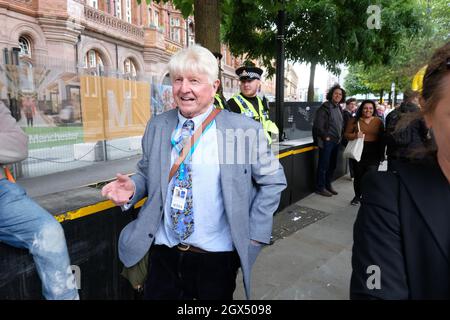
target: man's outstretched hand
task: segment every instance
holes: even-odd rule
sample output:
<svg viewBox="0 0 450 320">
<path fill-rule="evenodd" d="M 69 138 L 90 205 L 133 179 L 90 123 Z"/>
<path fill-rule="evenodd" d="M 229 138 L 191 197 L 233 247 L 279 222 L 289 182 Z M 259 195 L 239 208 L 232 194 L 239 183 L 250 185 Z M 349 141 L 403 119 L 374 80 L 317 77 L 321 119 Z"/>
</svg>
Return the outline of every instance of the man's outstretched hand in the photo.
<svg viewBox="0 0 450 320">
<path fill-rule="evenodd" d="M 101 192 L 102 196 L 107 198 L 114 202 L 116 205 L 121 206 L 129 202 L 130 199 L 133 195 L 135 190 L 135 186 L 133 182 L 127 175 L 123 175 L 119 173 L 117 175 L 117 180 L 109 183 L 103 187 Z"/>
</svg>

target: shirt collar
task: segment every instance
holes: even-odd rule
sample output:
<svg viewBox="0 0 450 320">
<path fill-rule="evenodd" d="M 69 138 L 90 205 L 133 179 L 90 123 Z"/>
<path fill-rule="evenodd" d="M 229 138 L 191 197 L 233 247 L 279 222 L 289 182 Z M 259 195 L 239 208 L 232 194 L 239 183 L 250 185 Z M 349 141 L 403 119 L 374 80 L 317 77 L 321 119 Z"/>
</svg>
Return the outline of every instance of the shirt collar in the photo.
<svg viewBox="0 0 450 320">
<path fill-rule="evenodd" d="M 179 110 L 178 111 L 178 126 L 176 127 L 182 126 L 186 120 L 193 120 L 194 122 L 194 130 L 196 130 L 206 118 L 213 110 L 214 109 L 214 105 L 212 103 L 211 105 L 206 112 L 199 115 L 190 119 L 186 118 L 181 114 Z"/>
</svg>

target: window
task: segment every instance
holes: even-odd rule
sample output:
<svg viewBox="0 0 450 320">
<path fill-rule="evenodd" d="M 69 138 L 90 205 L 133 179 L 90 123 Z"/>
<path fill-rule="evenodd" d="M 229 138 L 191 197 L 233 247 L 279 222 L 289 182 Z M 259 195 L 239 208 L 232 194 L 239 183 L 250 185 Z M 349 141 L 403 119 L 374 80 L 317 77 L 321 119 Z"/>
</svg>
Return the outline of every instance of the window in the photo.
<svg viewBox="0 0 450 320">
<path fill-rule="evenodd" d="M 188 38 L 189 44 L 190 46 L 195 44 L 195 34 L 194 25 L 190 19 L 188 19 L 189 36 L 189 40 Z"/>
<path fill-rule="evenodd" d="M 126 20 L 129 24 L 130 23 L 132 22 L 131 17 L 131 0 L 126 0 L 125 4 L 125 8 Z"/>
<path fill-rule="evenodd" d="M 96 58 L 96 54 L 94 50 L 90 50 L 92 51 L 89 51 L 89 67 L 95 67 L 97 64 Z"/>
<path fill-rule="evenodd" d="M 26 92 L 30 92 L 34 90 L 33 65 L 29 62 L 25 61 L 21 61 L 20 64 L 21 68 L 20 77 L 19 76 L 20 82 L 20 87 L 21 91 Z"/>
<path fill-rule="evenodd" d="M 155 26 L 159 27 L 159 12 L 155 10 L 154 13 L 154 20 L 153 22 Z"/>
<path fill-rule="evenodd" d="M 98 9 L 98 0 L 88 0 L 88 5 L 96 9 Z"/>
<path fill-rule="evenodd" d="M 122 7 L 121 0 L 116 0 L 115 16 L 120 19 L 122 18 Z"/>
<path fill-rule="evenodd" d="M 176 42 L 180 42 L 180 19 L 178 18 L 172 18 L 171 16 L 170 21 L 170 39 Z"/>
<path fill-rule="evenodd" d="M 85 63 L 85 67 L 89 69 L 94 75 L 101 75 L 103 71 L 103 63 L 102 59 L 100 55 L 96 50 L 92 49 L 86 53 L 84 61 Z"/>
<path fill-rule="evenodd" d="M 31 44 L 29 40 L 25 37 L 21 36 L 19 39 L 19 43 L 20 51 L 19 55 L 22 57 L 24 56 L 32 58 L 31 57 Z"/>
<path fill-rule="evenodd" d="M 124 75 L 126 79 L 135 79 L 137 75 L 136 68 L 134 63 L 131 58 L 127 58 L 124 62 Z"/>
<path fill-rule="evenodd" d="M 151 7 L 148 8 L 147 17 L 147 22 L 149 27 L 152 26 L 152 11 Z"/>
</svg>

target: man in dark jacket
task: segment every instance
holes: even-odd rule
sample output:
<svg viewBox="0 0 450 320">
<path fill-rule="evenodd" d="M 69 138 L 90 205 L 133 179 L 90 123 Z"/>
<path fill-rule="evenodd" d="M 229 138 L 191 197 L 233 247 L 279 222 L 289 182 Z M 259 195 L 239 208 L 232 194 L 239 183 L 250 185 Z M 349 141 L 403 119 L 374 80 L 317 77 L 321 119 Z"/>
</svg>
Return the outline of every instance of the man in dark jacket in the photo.
<svg viewBox="0 0 450 320">
<path fill-rule="evenodd" d="M 336 166 L 339 147 L 342 138 L 343 126 L 343 118 L 340 106 L 345 100 L 345 90 L 337 84 L 330 89 L 326 96 L 327 101 L 322 104 L 316 112 L 313 127 L 313 138 L 315 143 L 319 148 L 319 159 L 317 171 L 316 189 L 316 193 L 328 197 L 339 194 L 332 188 L 331 183 Z"/>
</svg>

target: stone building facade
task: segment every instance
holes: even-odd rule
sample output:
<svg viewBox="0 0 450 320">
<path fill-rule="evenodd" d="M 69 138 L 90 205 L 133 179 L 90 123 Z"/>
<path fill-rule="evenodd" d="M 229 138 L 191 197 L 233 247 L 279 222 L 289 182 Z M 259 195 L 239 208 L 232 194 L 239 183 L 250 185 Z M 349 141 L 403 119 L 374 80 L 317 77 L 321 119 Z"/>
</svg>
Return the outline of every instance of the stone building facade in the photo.
<svg viewBox="0 0 450 320">
<path fill-rule="evenodd" d="M 185 19 L 170 3 L 160 4 L 153 2 L 147 5 L 145 0 L 140 4 L 133 0 L 0 0 L 0 69 L 0 99 L 6 99 L 17 94 L 7 88 L 20 87 L 20 94 L 35 92 L 40 102 L 45 101 L 47 109 L 54 109 L 77 98 L 78 74 L 100 75 L 164 83 L 165 67 L 171 56 L 180 49 L 194 42 L 195 23 L 192 17 Z M 232 56 L 224 45 L 222 48 L 222 80 L 225 97 L 229 97 L 240 89 L 234 70 L 242 64 L 240 59 Z M 4 67 L 5 64 L 18 64 L 17 69 L 12 70 Z M 15 80 L 19 85 L 13 85 Z"/>
</svg>

